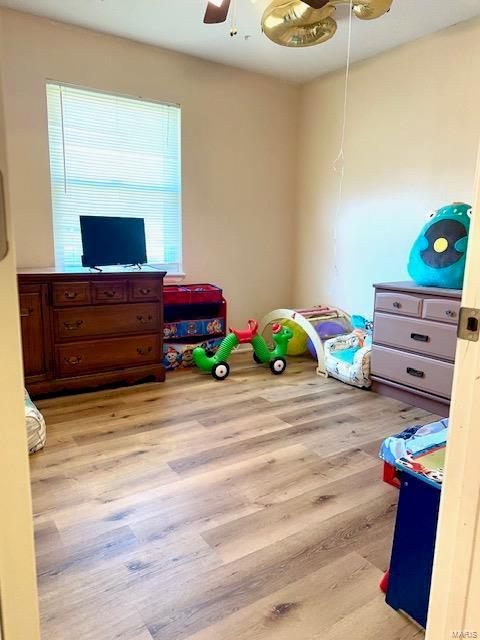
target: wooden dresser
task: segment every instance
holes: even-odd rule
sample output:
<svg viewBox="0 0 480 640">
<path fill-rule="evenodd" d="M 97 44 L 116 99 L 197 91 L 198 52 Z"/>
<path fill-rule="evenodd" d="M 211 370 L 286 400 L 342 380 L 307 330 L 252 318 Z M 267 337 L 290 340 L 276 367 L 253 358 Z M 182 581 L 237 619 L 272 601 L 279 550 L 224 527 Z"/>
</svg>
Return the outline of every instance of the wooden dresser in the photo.
<svg viewBox="0 0 480 640">
<path fill-rule="evenodd" d="M 25 383 L 32 396 L 71 390 L 90 389 L 117 383 L 132 383 L 144 380 L 164 380 L 164 369 L 162 364 L 163 310 L 163 280 L 165 271 L 104 271 L 96 274 L 84 269 L 69 272 L 52 269 L 38 270 L 21 270 L 18 275 Z"/>
<path fill-rule="evenodd" d="M 371 367 L 373 390 L 425 409 L 444 417 L 448 416 L 453 376 L 456 343 L 456 336 L 461 300 L 461 291 L 419 286 L 410 281 L 375 284 L 375 304 L 374 327 Z"/>
</svg>

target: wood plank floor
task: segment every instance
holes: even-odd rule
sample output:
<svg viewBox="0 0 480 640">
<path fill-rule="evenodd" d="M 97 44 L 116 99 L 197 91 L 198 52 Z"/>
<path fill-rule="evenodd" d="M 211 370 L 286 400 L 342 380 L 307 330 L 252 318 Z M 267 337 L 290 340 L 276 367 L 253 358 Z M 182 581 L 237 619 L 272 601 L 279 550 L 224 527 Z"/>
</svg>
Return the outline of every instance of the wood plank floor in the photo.
<svg viewBox="0 0 480 640">
<path fill-rule="evenodd" d="M 229 379 L 219 384 L 197 371 L 174 372 L 167 382 L 39 401 L 48 425 L 47 448 L 31 457 L 32 480 L 43 640 L 320 640 L 335 638 L 417 640 L 424 636 L 411 622 L 385 605 L 378 584 L 389 558 L 397 492 L 381 482 L 381 465 L 376 456 L 380 440 L 409 424 L 430 422 L 434 417 L 424 411 L 314 375 L 313 361 L 291 361 L 285 375 L 278 377 L 251 363 L 250 354 L 236 354 Z"/>
</svg>

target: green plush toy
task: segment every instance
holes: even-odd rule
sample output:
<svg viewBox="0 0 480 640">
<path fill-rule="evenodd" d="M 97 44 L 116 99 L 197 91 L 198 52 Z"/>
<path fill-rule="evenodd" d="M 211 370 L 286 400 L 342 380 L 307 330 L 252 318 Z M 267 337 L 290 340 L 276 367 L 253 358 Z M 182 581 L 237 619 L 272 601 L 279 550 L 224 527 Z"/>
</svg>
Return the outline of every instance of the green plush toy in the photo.
<svg viewBox="0 0 480 640">
<path fill-rule="evenodd" d="M 441 208 L 430 216 L 429 220 L 422 229 L 411 250 L 408 265 L 408 271 L 411 278 L 419 285 L 458 289 L 462 289 L 464 274 L 471 213 L 471 206 L 465 203 L 456 202 Z"/>
</svg>

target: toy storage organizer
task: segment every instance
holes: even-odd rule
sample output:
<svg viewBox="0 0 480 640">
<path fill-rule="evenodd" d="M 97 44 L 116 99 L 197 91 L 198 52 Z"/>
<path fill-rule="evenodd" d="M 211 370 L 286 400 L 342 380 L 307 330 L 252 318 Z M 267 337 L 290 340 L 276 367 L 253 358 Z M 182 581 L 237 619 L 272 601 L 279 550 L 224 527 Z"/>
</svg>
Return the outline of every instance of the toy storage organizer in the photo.
<svg viewBox="0 0 480 640">
<path fill-rule="evenodd" d="M 165 368 L 170 371 L 193 365 L 192 352 L 195 347 L 202 346 L 210 353 L 215 352 L 226 333 L 226 317 L 227 305 L 221 288 L 211 284 L 192 284 L 188 285 L 168 285 L 164 287 L 164 339 L 163 354 Z"/>
</svg>

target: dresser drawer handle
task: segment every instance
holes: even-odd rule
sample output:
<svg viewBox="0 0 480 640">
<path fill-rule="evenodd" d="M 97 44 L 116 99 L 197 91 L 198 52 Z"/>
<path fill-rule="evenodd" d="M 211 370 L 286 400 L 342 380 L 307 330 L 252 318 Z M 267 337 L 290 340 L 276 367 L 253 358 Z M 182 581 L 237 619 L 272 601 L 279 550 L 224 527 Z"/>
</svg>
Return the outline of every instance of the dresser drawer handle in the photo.
<svg viewBox="0 0 480 640">
<path fill-rule="evenodd" d="M 32 315 L 33 313 L 33 308 L 21 308 L 20 311 L 20 316 L 23 317 L 28 317 Z"/>
<path fill-rule="evenodd" d="M 146 356 L 152 352 L 153 348 L 154 347 L 150 346 L 146 348 L 141 347 L 137 347 L 137 353 L 142 356 Z"/>
<path fill-rule="evenodd" d="M 139 291 L 140 294 L 143 295 L 147 295 L 151 293 L 151 289 L 149 288 L 140 288 Z"/>
<path fill-rule="evenodd" d="M 402 306 L 400 302 L 396 301 L 394 302 L 393 303 L 393 307 L 396 309 L 401 309 Z"/>
<path fill-rule="evenodd" d="M 411 375 L 412 376 L 420 378 L 424 378 L 425 377 L 425 373 L 422 371 L 411 367 L 407 367 L 406 370 L 407 374 Z"/>
<path fill-rule="evenodd" d="M 430 341 L 430 339 L 428 335 L 421 334 L 417 333 L 411 333 L 411 339 L 422 342 L 426 343 Z"/>
<path fill-rule="evenodd" d="M 68 299 L 73 299 L 77 298 L 78 294 L 78 292 L 74 291 L 65 291 L 64 293 L 64 297 Z"/>
<path fill-rule="evenodd" d="M 64 326 L 66 330 L 70 331 L 74 331 L 79 329 L 83 324 L 83 320 L 78 320 L 74 322 L 69 323 L 71 322 L 64 321 Z"/>
<path fill-rule="evenodd" d="M 64 359 L 67 364 L 73 365 L 77 365 L 81 363 L 82 359 L 82 357 L 80 356 L 70 356 L 72 357 L 64 358 Z"/>
<path fill-rule="evenodd" d="M 116 290 L 106 290 L 103 292 L 105 296 L 111 298 L 115 297 L 116 293 Z"/>
<path fill-rule="evenodd" d="M 457 316 L 457 313 L 454 311 L 449 309 L 445 311 L 445 314 L 449 317 L 453 318 Z"/>
<path fill-rule="evenodd" d="M 146 318 L 144 315 L 137 315 L 136 317 L 139 322 L 143 324 L 145 324 L 151 322 L 153 318 L 152 315 L 148 315 Z"/>
</svg>

